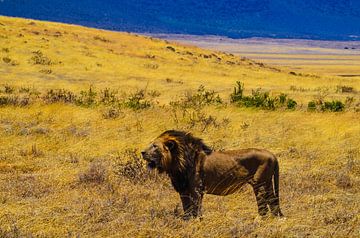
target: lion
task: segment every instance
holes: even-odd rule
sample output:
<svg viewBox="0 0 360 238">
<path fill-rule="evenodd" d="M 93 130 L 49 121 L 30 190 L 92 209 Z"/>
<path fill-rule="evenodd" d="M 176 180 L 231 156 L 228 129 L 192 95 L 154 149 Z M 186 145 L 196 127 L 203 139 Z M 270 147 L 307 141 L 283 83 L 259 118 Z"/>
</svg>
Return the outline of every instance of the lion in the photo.
<svg viewBox="0 0 360 238">
<path fill-rule="evenodd" d="M 258 212 L 260 216 L 264 216 L 270 211 L 275 216 L 284 216 L 280 210 L 279 195 L 279 164 L 275 156 L 270 152 L 266 150 L 253 148 L 225 151 L 214 151 L 204 143 L 202 139 L 195 137 L 190 133 L 173 130 L 168 130 L 163 133 L 152 142 L 147 149 L 141 152 L 143 159 L 147 160 L 147 165 L 149 169 L 157 169 L 160 173 L 166 172 L 169 177 L 174 188 L 179 194 L 182 202 L 184 213 L 184 219 L 201 216 L 201 212 L 202 202 L 204 194 L 209 194 L 225 196 L 233 193 L 237 191 L 245 184 L 250 184 L 254 191 L 258 207 Z"/>
</svg>

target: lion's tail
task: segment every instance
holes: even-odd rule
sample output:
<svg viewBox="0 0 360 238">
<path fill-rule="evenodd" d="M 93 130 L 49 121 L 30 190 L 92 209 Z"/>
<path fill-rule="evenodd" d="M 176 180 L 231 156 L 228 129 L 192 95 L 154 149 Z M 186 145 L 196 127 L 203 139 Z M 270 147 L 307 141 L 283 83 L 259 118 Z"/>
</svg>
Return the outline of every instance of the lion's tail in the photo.
<svg viewBox="0 0 360 238">
<path fill-rule="evenodd" d="M 274 172 L 274 178 L 273 176 L 274 182 L 274 189 L 276 201 L 275 199 L 275 206 L 277 207 L 278 211 L 277 211 L 279 216 L 283 216 L 283 215 L 280 209 L 279 191 L 279 163 L 277 159 L 275 157 Z"/>
</svg>

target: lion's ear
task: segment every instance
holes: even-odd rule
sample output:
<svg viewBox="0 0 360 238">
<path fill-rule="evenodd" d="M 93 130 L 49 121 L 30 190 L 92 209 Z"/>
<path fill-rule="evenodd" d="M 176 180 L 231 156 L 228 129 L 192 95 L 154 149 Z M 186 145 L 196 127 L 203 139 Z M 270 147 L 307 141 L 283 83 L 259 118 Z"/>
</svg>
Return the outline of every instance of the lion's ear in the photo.
<svg viewBox="0 0 360 238">
<path fill-rule="evenodd" d="M 176 145 L 176 142 L 173 140 L 169 140 L 164 143 L 166 147 L 167 147 L 169 151 L 173 151 L 171 150 L 175 149 Z"/>
</svg>

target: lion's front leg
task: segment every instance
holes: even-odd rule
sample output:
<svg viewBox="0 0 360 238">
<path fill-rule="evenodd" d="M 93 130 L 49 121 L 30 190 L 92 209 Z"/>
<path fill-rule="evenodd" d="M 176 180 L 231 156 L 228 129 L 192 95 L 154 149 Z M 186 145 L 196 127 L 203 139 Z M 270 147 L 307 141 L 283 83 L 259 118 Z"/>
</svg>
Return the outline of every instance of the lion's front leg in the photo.
<svg viewBox="0 0 360 238">
<path fill-rule="evenodd" d="M 187 220 L 191 218 L 191 217 L 195 217 L 193 218 L 203 215 L 201 214 L 202 202 L 203 194 L 202 192 L 195 189 L 195 191 L 182 193 L 181 192 L 180 197 L 182 202 L 184 213 L 184 219 Z"/>
</svg>

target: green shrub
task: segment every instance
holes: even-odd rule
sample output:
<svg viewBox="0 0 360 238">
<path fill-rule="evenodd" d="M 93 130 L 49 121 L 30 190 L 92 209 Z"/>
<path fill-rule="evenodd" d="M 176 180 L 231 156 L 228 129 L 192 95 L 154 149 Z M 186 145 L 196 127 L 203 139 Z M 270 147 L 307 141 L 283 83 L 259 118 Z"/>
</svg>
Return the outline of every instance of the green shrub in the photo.
<svg viewBox="0 0 360 238">
<path fill-rule="evenodd" d="M 118 97 L 116 96 L 117 92 L 109 89 L 110 88 L 106 88 L 100 92 L 100 100 L 99 98 L 100 103 L 106 105 L 110 105 L 118 103 L 119 101 Z"/>
<path fill-rule="evenodd" d="M 311 111 L 319 110 L 324 111 L 339 112 L 344 110 L 345 108 L 345 104 L 338 100 L 328 101 L 324 101 L 318 100 L 320 101 L 310 101 L 308 104 L 308 110 Z"/>
<path fill-rule="evenodd" d="M 196 93 L 186 93 L 184 97 L 177 101 L 170 102 L 170 105 L 178 107 L 187 108 L 201 108 L 207 105 L 219 105 L 223 103 L 223 102 L 221 98 L 215 91 L 211 90 L 206 90 L 204 86 L 200 85 Z"/>
<path fill-rule="evenodd" d="M 312 101 L 308 102 L 308 110 L 311 111 L 315 111 L 317 109 L 316 102 L 315 101 Z"/>
<path fill-rule="evenodd" d="M 277 108 L 286 106 L 289 109 L 293 109 L 296 107 L 297 103 L 294 99 L 288 98 L 286 94 L 282 93 L 278 96 L 270 96 L 270 92 L 263 92 L 260 88 L 252 90 L 252 94 L 248 96 L 244 96 L 243 91 L 244 93 L 244 84 L 239 81 L 237 81 L 233 92 L 230 96 L 231 103 L 235 103 L 239 106 L 252 107 L 260 108 L 268 110 L 274 110 Z"/>
<path fill-rule="evenodd" d="M 336 101 L 330 101 L 332 102 L 328 101 L 324 102 L 324 103 L 321 108 L 323 111 L 327 111 L 338 112 L 343 111 L 345 107 L 344 103 L 340 102 L 342 101 L 334 100 Z"/>
<path fill-rule="evenodd" d="M 287 102 L 287 109 L 295 109 L 297 105 L 297 102 L 296 101 L 292 99 L 288 99 Z"/>
<path fill-rule="evenodd" d="M 276 98 L 272 98 L 269 96 L 269 92 L 261 92 L 261 89 L 255 89 L 257 90 L 252 90 L 252 95 L 250 96 L 242 96 L 241 100 L 236 102 L 238 102 L 238 105 L 242 105 L 246 107 L 254 107 L 266 109 L 270 110 L 274 110 L 275 108 Z"/>
<path fill-rule="evenodd" d="M 231 103 L 233 103 L 241 101 L 241 100 L 243 96 L 244 86 L 244 84 L 239 81 L 237 81 L 236 84 L 237 84 L 234 88 L 234 92 L 230 95 L 230 99 Z"/>
<path fill-rule="evenodd" d="M 87 107 L 92 106 L 97 104 L 96 98 L 97 94 L 97 93 L 93 88 L 91 85 L 88 90 L 85 90 L 80 92 L 80 96 L 77 98 L 76 102 L 78 105 L 87 106 Z"/>
<path fill-rule="evenodd" d="M 279 96 L 279 103 L 281 104 L 285 104 L 285 103 L 287 100 L 287 95 L 283 93 L 282 92 Z"/>
<path fill-rule="evenodd" d="M 130 95 L 130 97 L 126 100 L 124 104 L 126 108 L 127 107 L 136 110 L 145 109 L 151 107 L 151 102 L 145 98 L 145 90 L 138 90 L 138 91 Z"/>
</svg>

